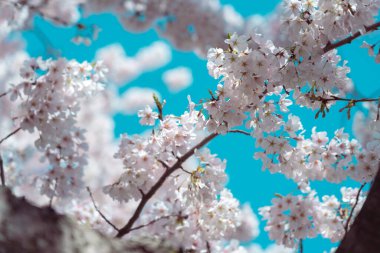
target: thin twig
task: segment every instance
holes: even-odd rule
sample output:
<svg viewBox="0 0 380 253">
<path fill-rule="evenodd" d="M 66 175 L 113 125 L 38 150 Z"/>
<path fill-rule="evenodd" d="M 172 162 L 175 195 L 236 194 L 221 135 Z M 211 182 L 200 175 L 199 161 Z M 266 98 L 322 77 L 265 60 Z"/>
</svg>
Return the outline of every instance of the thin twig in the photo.
<svg viewBox="0 0 380 253">
<path fill-rule="evenodd" d="M 299 241 L 299 253 L 303 253 L 303 241 L 301 238 Z"/>
<path fill-rule="evenodd" d="M 1 183 L 2 187 L 3 187 L 7 186 L 5 184 L 5 176 L 4 171 L 3 160 L 1 154 L 0 155 L 0 171 Z"/>
<path fill-rule="evenodd" d="M 0 98 L 5 96 L 9 93 L 7 92 L 3 92 L 5 93 L 0 94 Z"/>
<path fill-rule="evenodd" d="M 87 192 L 88 190 L 91 199 L 94 206 L 94 207 L 101 217 L 112 227 L 117 231 L 119 232 L 119 230 L 110 220 L 106 218 L 104 214 L 99 210 L 96 204 L 91 191 L 89 187 L 87 187 Z"/>
<path fill-rule="evenodd" d="M 163 161 L 159 159 L 156 160 L 163 165 L 166 169 L 170 169 L 169 165 L 167 164 Z"/>
<path fill-rule="evenodd" d="M 348 218 L 344 228 L 346 233 L 348 232 L 348 228 L 351 220 L 353 216 L 354 211 L 357 205 L 359 200 L 360 194 L 362 190 L 366 184 L 367 183 L 365 183 L 360 186 L 362 187 L 360 187 L 356 197 L 354 205 L 351 210 L 350 214 Z"/>
<path fill-rule="evenodd" d="M 378 22 L 365 28 L 365 33 L 363 34 L 359 31 L 350 36 L 346 38 L 341 40 L 334 43 L 329 43 L 323 48 L 323 52 L 325 53 L 329 51 L 344 45 L 346 44 L 350 44 L 352 41 L 361 36 L 373 31 L 377 30 L 380 26 L 380 22 Z"/>
<path fill-rule="evenodd" d="M 186 170 L 181 166 L 180 169 L 186 173 L 192 175 L 192 173 Z"/>
<path fill-rule="evenodd" d="M 248 132 L 241 130 L 237 130 L 239 129 L 235 130 L 229 130 L 228 133 L 238 133 L 243 134 L 249 136 L 250 136 L 252 135 Z"/>
<path fill-rule="evenodd" d="M 362 102 L 374 102 L 379 101 L 379 98 L 367 98 L 357 99 L 343 98 L 335 96 L 330 96 L 332 97 L 328 98 L 317 97 L 317 100 L 329 102 L 327 101 L 344 101 L 357 103 Z"/>
<path fill-rule="evenodd" d="M 172 217 L 178 217 L 177 213 L 176 215 L 169 215 L 160 217 L 149 222 L 145 224 L 141 225 L 138 226 L 130 229 L 130 231 L 132 231 L 137 230 L 142 228 L 153 224 L 159 221 L 164 219 L 168 219 Z"/>
<path fill-rule="evenodd" d="M 9 134 L 7 136 L 0 140 L 0 144 L 1 144 L 6 140 L 15 134 L 22 129 L 20 127 L 18 128 Z"/>
</svg>

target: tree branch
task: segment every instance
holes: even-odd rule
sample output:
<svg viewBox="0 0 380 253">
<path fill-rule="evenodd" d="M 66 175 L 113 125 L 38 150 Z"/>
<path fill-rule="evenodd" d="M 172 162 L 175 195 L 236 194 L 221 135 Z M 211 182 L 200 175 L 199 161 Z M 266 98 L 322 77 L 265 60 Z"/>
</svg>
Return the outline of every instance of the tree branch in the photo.
<svg viewBox="0 0 380 253">
<path fill-rule="evenodd" d="M 3 92 L 5 93 L 0 94 L 0 98 L 5 96 L 9 93 L 7 92 Z"/>
<path fill-rule="evenodd" d="M 177 213 L 176 215 L 168 215 L 160 217 L 149 222 L 145 224 L 141 225 L 138 226 L 130 229 L 130 231 L 132 231 L 137 230 L 142 228 L 153 224 L 159 221 L 164 219 L 168 219 L 172 217 L 178 217 Z"/>
<path fill-rule="evenodd" d="M 20 127 L 18 128 L 9 134 L 7 136 L 0 140 L 0 144 L 1 144 L 6 140 L 15 134 L 22 129 Z"/>
<path fill-rule="evenodd" d="M 61 214 L 56 213 L 54 210 L 48 207 L 37 207 L 27 202 L 25 198 L 15 197 L 9 189 L 0 187 L 0 219 L 1 223 L 0 230 L 0 252 L 46 252 L 63 253 L 67 252 L 84 253 L 92 252 L 111 253 L 165 253 L 172 252 L 183 253 L 180 248 L 173 247 L 170 242 L 147 236 L 136 238 L 128 240 L 117 240 L 107 237 L 85 225 L 81 225 L 73 219 Z"/>
<path fill-rule="evenodd" d="M 185 162 L 188 158 L 192 156 L 196 150 L 202 147 L 217 136 L 217 133 L 213 133 L 205 138 L 199 143 L 192 148 L 181 157 L 177 160 L 175 164 L 164 172 L 164 173 L 159 179 L 152 187 L 141 199 L 134 213 L 125 226 L 121 228 L 116 236 L 118 238 L 120 238 L 127 234 L 131 231 L 133 225 L 139 217 L 142 211 L 146 204 L 153 196 L 163 184 L 167 178 Z"/>
<path fill-rule="evenodd" d="M 211 247 L 209 241 L 206 241 L 207 253 L 211 253 Z"/>
<path fill-rule="evenodd" d="M 5 176 L 4 171 L 3 160 L 1 154 L 0 155 L 0 172 L 1 182 L 1 186 L 3 187 L 7 186 L 5 184 Z"/>
<path fill-rule="evenodd" d="M 365 33 L 363 34 L 359 31 L 350 36 L 346 38 L 341 40 L 334 43 L 329 43 L 323 48 L 323 52 L 326 53 L 329 51 L 344 45 L 346 44 L 350 44 L 352 41 L 361 36 L 373 31 L 377 30 L 380 26 L 380 22 L 378 22 L 366 27 L 365 28 Z"/>
<path fill-rule="evenodd" d="M 379 98 L 367 98 L 357 99 L 343 98 L 335 96 L 331 96 L 330 98 L 316 97 L 316 100 L 324 102 L 335 101 L 344 101 L 357 103 L 360 102 L 376 102 L 380 100 L 380 96 Z"/>
<path fill-rule="evenodd" d="M 107 218 L 106 217 L 98 208 L 96 204 L 91 191 L 89 187 L 87 187 L 87 190 L 89 194 L 91 199 L 94 206 L 94 207 L 99 214 L 106 222 L 107 223 L 117 231 L 119 231 L 119 229 Z"/>
<path fill-rule="evenodd" d="M 345 225 L 345 230 L 347 234 L 349 226 L 349 225 L 353 215 L 355 209 L 357 205 L 359 200 L 360 194 L 362 190 L 366 184 L 367 183 L 365 183 L 360 186 L 362 187 L 360 187 L 356 197 L 355 202 L 352 208 L 349 216 Z"/>
<path fill-rule="evenodd" d="M 239 133 L 245 135 L 250 136 L 252 135 L 248 132 L 241 130 L 237 130 L 239 129 L 235 130 L 229 130 L 228 133 Z"/>
</svg>

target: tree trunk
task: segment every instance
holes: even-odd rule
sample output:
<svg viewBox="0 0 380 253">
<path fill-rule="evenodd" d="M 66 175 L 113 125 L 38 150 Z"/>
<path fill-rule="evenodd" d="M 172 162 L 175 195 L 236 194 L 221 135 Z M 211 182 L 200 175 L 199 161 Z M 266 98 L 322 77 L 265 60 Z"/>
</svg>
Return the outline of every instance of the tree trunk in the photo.
<svg viewBox="0 0 380 253">
<path fill-rule="evenodd" d="M 0 253 L 35 253 L 39 252 L 60 253 L 126 253 L 155 253 L 180 252 L 180 250 L 176 250 L 161 241 L 154 240 L 150 238 L 141 238 L 134 240 L 124 240 L 109 238 L 97 232 L 86 226 L 77 224 L 77 222 L 66 216 L 58 214 L 51 208 L 47 207 L 37 207 L 30 204 L 23 198 L 18 198 L 13 195 L 10 190 L 0 186 Z"/>
<path fill-rule="evenodd" d="M 336 252 L 337 253 L 376 253 L 380 252 L 380 169 L 379 169 L 363 206 L 350 229 L 343 239 Z"/>
</svg>

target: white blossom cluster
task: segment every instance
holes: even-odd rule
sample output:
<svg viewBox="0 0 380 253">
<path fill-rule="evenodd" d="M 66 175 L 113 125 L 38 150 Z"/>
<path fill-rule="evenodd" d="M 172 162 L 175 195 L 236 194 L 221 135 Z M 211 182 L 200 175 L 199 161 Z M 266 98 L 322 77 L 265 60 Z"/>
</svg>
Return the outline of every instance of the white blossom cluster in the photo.
<svg viewBox="0 0 380 253">
<path fill-rule="evenodd" d="M 121 137 L 121 141 L 119 149 L 115 157 L 122 160 L 126 171 L 115 184 L 106 187 L 106 191 L 115 199 L 126 201 L 133 199 L 137 200 L 141 198 L 141 191 L 145 192 L 150 189 L 159 177 L 166 169 L 164 165 L 170 166 L 174 164 L 178 157 L 182 155 L 190 149 L 194 143 L 195 139 L 196 124 L 200 116 L 197 111 L 192 110 L 185 114 L 178 119 L 171 116 L 166 116 L 160 123 L 159 130 L 156 131 L 148 138 L 138 135 L 130 137 L 125 135 Z M 140 123 L 146 125 L 154 125 L 159 115 L 151 109 L 149 105 L 144 110 L 138 111 L 141 118 Z"/>
<path fill-rule="evenodd" d="M 250 240 L 257 232 L 257 222 L 250 209 L 245 208 L 243 213 L 239 207 L 239 203 L 225 187 L 227 177 L 225 171 L 226 163 L 215 156 L 207 149 L 196 150 L 194 154 L 195 158 L 194 164 L 188 165 L 176 164 L 197 142 L 196 135 L 203 117 L 198 111 L 194 110 L 194 104 L 190 101 L 190 110 L 178 118 L 171 115 L 165 116 L 160 122 L 158 128 L 146 137 L 138 136 L 122 136 L 119 150 L 115 157 L 122 160 L 125 171 L 115 183 L 104 188 L 104 192 L 119 201 L 138 201 L 143 198 L 172 166 L 180 166 L 170 174 L 166 176 L 165 181 L 146 208 L 136 225 L 149 224 L 153 220 L 157 221 L 142 229 L 132 232 L 131 236 L 145 235 L 149 230 L 150 234 L 170 241 L 185 249 L 198 251 L 207 249 L 207 242 L 210 247 L 219 247 L 223 241 L 233 239 Z M 154 125 L 159 115 L 148 106 L 139 112 L 141 119 L 140 123 L 146 125 Z"/>
<path fill-rule="evenodd" d="M 80 13 L 78 8 L 81 3 L 85 2 L 85 0 L 69 0 L 65 1 L 57 0 L 8 0 L 6 1 L 0 1 L 0 23 L 4 20 L 12 27 L 17 29 L 21 29 L 27 27 L 32 21 L 35 15 L 39 15 L 58 24 L 62 25 L 66 25 L 73 24 L 78 21 L 80 17 Z"/>
<path fill-rule="evenodd" d="M 370 181 L 377 170 L 377 164 L 380 158 L 377 153 L 367 149 L 363 151 L 356 140 L 349 140 L 347 135 L 341 130 L 335 131 L 335 138 L 329 142 L 325 132 L 318 133 L 313 129 L 312 139 L 307 139 L 300 133 L 303 129 L 299 117 L 290 114 L 285 122 L 283 114 L 290 111 L 288 107 L 293 104 L 289 97 L 291 91 L 297 103 L 314 108 L 319 108 L 317 115 L 326 113 L 332 103 L 324 102 L 324 97 L 328 98 L 345 90 L 350 85 L 350 81 L 346 76 L 348 68 L 337 66 L 339 61 L 335 53 L 331 52 L 324 55 L 319 59 L 318 66 L 324 66 L 314 72 L 302 68 L 303 63 L 309 69 L 318 69 L 313 60 L 305 61 L 295 64 L 291 62 L 292 56 L 284 49 L 274 47 L 271 42 L 258 39 L 254 37 L 238 36 L 234 33 L 226 42 L 229 46 L 229 50 L 217 49 L 210 49 L 208 56 L 209 60 L 208 65 L 211 74 L 215 77 L 223 76 L 223 85 L 219 84 L 216 96 L 203 105 L 209 115 L 206 125 L 209 131 L 226 132 L 233 127 L 240 126 L 245 122 L 247 127 L 253 128 L 253 135 L 256 139 L 256 146 L 263 148 L 264 152 L 256 153 L 256 158 L 262 159 L 265 167 L 274 172 L 281 172 L 299 182 L 311 179 L 327 179 L 334 182 L 341 182 L 348 175 L 357 180 Z M 354 166 L 351 162 L 357 158 L 358 166 Z M 270 99 L 275 96 L 280 98 L 275 100 Z M 320 75 L 326 75 L 324 80 Z M 313 72 L 320 77 L 313 76 Z M 292 76 L 290 70 L 294 71 Z"/>
<path fill-rule="evenodd" d="M 233 34 L 226 41 L 229 47 L 227 51 L 217 47 L 210 49 L 208 53 L 208 68 L 211 75 L 216 78 L 222 78 L 223 84 L 219 84 L 216 93 L 217 97 L 204 105 L 211 116 L 207 123 L 209 130 L 217 129 L 218 132 L 224 132 L 228 129 L 243 124 L 248 112 L 253 125 L 257 123 L 256 110 L 266 101 L 268 96 L 275 95 L 281 95 L 281 110 L 286 112 L 288 106 L 292 104 L 291 100 L 285 98 L 292 92 L 294 100 L 302 106 L 306 106 L 315 109 L 319 108 L 324 111 L 330 107 L 332 103 L 322 103 L 322 98 L 328 98 L 333 95 L 345 94 L 352 86 L 351 80 L 346 75 L 350 69 L 345 66 L 338 66 L 340 59 L 333 50 L 321 56 L 304 58 L 293 51 L 288 51 L 284 48 L 274 46 L 272 42 L 265 40 L 257 34 L 248 37 L 244 35 L 240 36 Z"/>
<path fill-rule="evenodd" d="M 365 41 L 363 41 L 362 46 L 360 47 L 365 48 L 368 50 L 368 55 L 372 57 L 376 56 L 375 57 L 375 61 L 376 63 L 380 63 L 380 52 L 378 51 L 375 56 L 375 47 L 376 47 L 378 43 L 370 44 L 369 44 Z"/>
<path fill-rule="evenodd" d="M 272 205 L 261 208 L 260 212 L 264 220 L 268 220 L 265 230 L 269 232 L 269 237 L 277 242 L 290 248 L 295 248 L 300 239 L 313 238 L 320 234 L 324 237 L 330 239 L 334 242 L 340 241 L 351 224 L 361 207 L 365 198 L 363 192 L 359 192 L 359 188 L 350 188 L 341 187 L 342 199 L 340 202 L 335 196 L 323 196 L 322 201 L 316 196 L 316 192 L 313 191 L 306 196 L 296 196 L 290 195 L 277 197 L 272 200 Z"/>
<path fill-rule="evenodd" d="M 263 161 L 263 168 L 268 168 L 272 173 L 279 172 L 296 181 L 302 192 L 310 192 L 309 182 L 315 180 L 326 180 L 331 182 L 340 183 L 348 177 L 361 182 L 370 182 L 376 174 L 380 160 L 377 141 L 360 142 L 347 136 L 342 129 L 336 131 L 333 139 L 329 140 L 326 132 L 317 132 L 314 127 L 310 138 L 305 137 L 302 123 L 297 116 L 290 114 L 285 118 L 286 114 L 293 103 L 290 97 L 299 105 L 317 109 L 316 116 L 324 116 L 335 102 L 335 97 L 345 95 L 352 87 L 352 82 L 347 76 L 349 69 L 345 62 L 339 66 L 340 59 L 335 50 L 324 51 L 332 42 L 328 41 L 340 38 L 339 33 L 325 35 L 326 39 L 315 43 L 315 38 L 309 38 L 309 42 L 297 43 L 301 28 L 295 27 L 295 32 L 290 36 L 291 30 L 286 31 L 289 37 L 296 39 L 290 43 L 292 46 L 276 47 L 273 43 L 256 34 L 239 36 L 235 34 L 229 35 L 226 41 L 229 49 L 213 48 L 208 51 L 208 68 L 211 75 L 221 81 L 216 92 L 204 106 L 207 112 L 206 119 L 206 127 L 210 132 L 226 133 L 231 129 L 245 124 L 247 128 L 252 128 L 252 136 L 256 138 L 256 146 L 264 151 L 255 153 L 255 158 Z M 299 231 L 289 225 L 282 225 L 270 231 L 277 242 L 289 247 L 296 247 L 295 240 L 320 234 L 334 241 L 340 240 L 346 231 L 334 227 L 326 227 L 326 222 L 334 222 L 325 217 L 318 217 L 325 230 L 313 229 L 310 217 L 316 220 L 319 209 L 311 209 L 323 205 L 315 201 L 314 195 L 307 201 L 298 198 L 292 200 L 305 211 L 302 226 Z M 373 22 L 374 11 L 378 6 L 375 1 L 367 4 L 369 11 L 361 25 L 362 29 Z M 372 115 L 369 125 L 361 128 L 367 128 L 367 139 L 377 135 L 378 123 Z M 311 8 L 310 12 L 316 12 L 318 8 L 309 1 L 291 1 L 299 4 L 300 8 Z M 349 33 L 355 33 L 359 28 L 349 26 L 350 22 L 361 23 L 356 21 L 351 21 L 346 24 Z M 305 34 L 309 34 L 311 29 L 306 21 L 301 21 L 305 23 Z M 350 115 L 351 102 L 347 102 L 346 111 Z M 297 235 L 287 235 L 289 229 Z M 294 24 L 290 23 L 286 28 L 291 29 Z M 360 3 L 354 8 L 364 8 Z M 269 219 L 268 215 L 264 215 L 264 219 Z"/>
<path fill-rule="evenodd" d="M 32 140 L 42 155 L 41 169 L 25 173 L 36 177 L 42 193 L 53 203 L 53 197 L 75 197 L 66 202 L 60 199 L 54 202 L 56 210 L 73 215 L 76 219 L 108 234 L 118 232 L 109 227 L 89 199 L 83 198 L 84 185 L 91 185 L 107 194 L 104 198 L 96 196 L 117 227 L 125 226 L 125 217 L 133 216 L 137 205 L 149 197 L 127 236 L 136 237 L 150 236 L 166 240 L 188 252 L 220 252 L 243 253 L 264 251 L 254 246 L 249 249 L 240 245 L 240 241 L 248 241 L 258 235 L 258 222 L 248 205 L 243 207 L 227 188 L 226 162 L 199 144 L 210 137 L 235 131 L 245 126 L 255 140 L 257 151 L 253 157 L 263 162 L 263 168 L 273 173 L 281 173 L 297 183 L 302 195 L 276 196 L 271 205 L 260 209 L 271 239 L 287 247 L 296 248 L 301 239 L 312 238 L 320 235 L 334 242 L 341 240 L 357 215 L 366 197 L 361 188 L 341 187 L 342 199 L 333 196 L 324 196 L 320 199 L 310 185 L 311 181 L 324 180 L 339 184 L 349 177 L 364 184 L 372 181 L 378 169 L 380 160 L 380 126 L 378 105 L 368 105 L 368 115 L 357 113 L 354 127 L 358 140 L 350 139 L 343 129 L 337 129 L 331 139 L 325 131 L 317 131 L 315 127 L 309 133 L 304 129 L 300 118 L 290 112 L 292 106 L 308 107 L 316 111 L 316 117 L 325 116 L 336 101 L 352 89 L 352 81 L 348 78 L 349 68 L 336 52 L 337 40 L 371 31 L 380 7 L 380 0 L 285 0 L 278 12 L 281 17 L 265 23 L 258 18 L 246 21 L 229 6 L 222 6 L 218 0 L 119 0 L 105 1 L 12 0 L 0 2 L 0 136 L 6 135 L 19 124 L 21 130 L 29 131 L 32 135 L 18 137 L 0 148 L 4 159 L 8 185 L 19 185 L 25 193 L 36 183 L 25 180 L 29 176 L 15 171 L 20 167 L 36 162 L 38 155 L 28 151 Z M 171 51 L 165 43 L 157 42 L 137 53 L 135 57 L 127 57 L 120 45 L 114 45 L 101 49 L 96 56 L 112 71 L 108 72 L 101 62 L 94 63 L 70 61 L 63 59 L 53 60 L 29 59 L 21 68 L 20 76 L 15 76 L 15 70 L 27 56 L 18 52 L 22 44 L 9 40 L 11 29 L 24 29 L 36 14 L 62 25 L 75 24 L 79 18 L 79 5 L 88 13 L 109 10 L 115 11 L 126 29 L 143 32 L 152 26 L 178 49 L 196 51 L 201 57 L 207 54 L 209 74 L 220 81 L 216 92 L 210 94 L 211 98 L 197 106 L 190 101 L 189 111 L 180 116 L 163 115 L 159 96 L 155 90 L 147 88 L 131 88 L 119 98 L 115 85 L 91 100 L 84 99 L 101 91 L 105 75 L 118 85 L 132 80 L 142 73 L 161 67 L 170 61 Z M 141 124 L 154 127 L 144 135 L 122 135 L 118 151 L 114 140 L 112 115 L 115 111 L 129 113 L 138 112 Z M 189 85 L 192 79 L 191 72 L 183 67 L 166 72 L 163 77 L 170 89 L 176 91 Z M 351 108 L 355 106 L 354 100 L 340 99 L 347 105 L 342 109 L 350 116 Z M 362 43 L 371 56 L 375 56 L 374 49 L 377 44 Z M 263 35 L 255 34 L 269 23 L 274 30 Z M 273 247 L 264 252 L 292 252 L 280 247 Z M 258 25 L 257 30 L 246 30 L 251 25 Z M 116 170 L 119 166 L 125 167 L 122 175 Z M 158 113 L 151 108 L 155 103 L 158 108 Z M 36 204 L 41 199 L 33 195 Z M 231 31 L 247 34 L 239 36 Z M 122 204 L 115 204 L 108 196 Z M 206 128 L 210 134 L 205 137 Z"/>
<path fill-rule="evenodd" d="M 101 64 L 97 63 L 91 64 L 86 62 L 80 63 L 73 61 L 68 61 L 62 58 L 55 61 L 51 60 L 44 61 L 39 58 L 26 61 L 20 72 L 23 81 L 9 91 L 12 100 L 20 100 L 20 108 L 15 117 L 20 123 L 20 129 L 32 132 L 37 132 L 39 138 L 34 142 L 37 149 L 43 152 L 49 163 L 49 168 L 44 176 L 41 192 L 49 196 L 64 196 L 74 192 L 81 186 L 82 181 L 83 167 L 87 164 L 85 151 L 89 148 L 84 137 L 84 130 L 77 127 L 76 116 L 80 108 L 80 100 L 89 96 L 102 89 L 102 80 L 104 76 L 104 70 Z"/>
<path fill-rule="evenodd" d="M 295 131 L 303 130 L 298 117 L 289 114 L 287 123 L 282 122 L 283 127 L 279 130 L 285 134 L 278 135 L 279 132 L 267 135 L 260 131 L 256 131 L 253 136 L 257 139 L 256 146 L 261 148 L 265 151 L 255 153 L 255 158 L 263 160 L 263 168 L 268 168 L 272 173 L 279 172 L 294 180 L 305 187 L 309 181 L 316 180 L 325 180 L 336 183 L 340 183 L 349 177 L 360 182 L 370 182 L 376 174 L 380 157 L 376 151 L 361 146 L 356 139 L 349 140 L 348 135 L 344 133 L 342 128 L 336 131 L 333 139 L 329 140 L 326 132 L 317 132 L 314 127 L 310 139 L 306 138 L 301 134 L 296 135 Z"/>
<path fill-rule="evenodd" d="M 311 0 L 285 0 L 283 9 L 284 19 L 282 28 L 287 35 L 286 39 L 293 42 L 299 42 L 300 45 L 308 47 L 309 49 L 334 42 L 334 40 L 343 38 L 350 34 L 353 34 L 359 31 L 364 33 L 366 28 L 374 23 L 380 6 L 380 1 L 376 0 L 351 0 L 347 1 Z"/>
<path fill-rule="evenodd" d="M 253 29 L 279 45 L 289 48 L 295 46 L 305 45 L 309 48 L 317 49 L 333 43 L 337 40 L 358 32 L 363 34 L 376 22 L 374 17 L 378 15 L 379 1 L 363 1 L 357 0 L 351 1 L 338 1 L 296 0 L 287 0 L 281 2 L 275 11 L 265 17 L 258 15 L 251 17 L 247 23 L 250 23 L 245 31 L 248 33 Z"/>
</svg>

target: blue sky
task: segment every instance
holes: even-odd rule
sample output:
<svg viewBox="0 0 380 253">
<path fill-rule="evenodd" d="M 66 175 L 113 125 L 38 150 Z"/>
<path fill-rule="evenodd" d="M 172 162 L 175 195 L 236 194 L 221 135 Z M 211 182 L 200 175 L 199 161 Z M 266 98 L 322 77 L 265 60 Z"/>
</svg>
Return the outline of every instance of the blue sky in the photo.
<svg viewBox="0 0 380 253">
<path fill-rule="evenodd" d="M 275 193 L 287 194 L 292 193 L 297 193 L 295 184 L 278 174 L 272 175 L 267 171 L 261 171 L 261 162 L 253 160 L 254 148 L 254 139 L 241 135 L 219 136 L 209 147 L 222 158 L 227 159 L 227 163 L 229 178 L 228 186 L 236 197 L 243 203 L 249 202 L 256 213 L 259 207 L 269 204 Z M 208 96 L 208 89 L 214 90 L 217 84 L 208 74 L 205 60 L 200 59 L 192 53 L 178 51 L 172 48 L 172 62 L 156 71 L 146 73 L 122 88 L 121 92 L 133 86 L 155 88 L 167 101 L 165 112 L 179 114 L 186 110 L 187 102 L 186 98 L 189 93 L 195 102 Z M 89 47 L 82 45 L 78 46 L 69 42 L 75 33 L 73 29 L 56 27 L 36 17 L 35 24 L 38 30 L 43 32 L 55 48 L 59 49 L 64 57 L 91 61 L 94 57 L 96 50 L 109 44 L 117 42 L 121 44 L 128 55 L 133 55 L 142 47 L 149 46 L 152 42 L 160 39 L 155 32 L 151 30 L 145 33 L 133 34 L 124 30 L 115 17 L 106 13 L 85 18 L 83 22 L 89 24 L 95 24 L 102 29 L 98 39 Z M 379 67 L 375 64 L 374 59 L 369 57 L 366 50 L 359 48 L 361 39 L 339 50 L 343 59 L 347 59 L 352 70 L 350 74 L 359 92 L 365 96 L 369 96 L 379 88 L 378 79 Z M 314 120 L 314 113 L 303 109 L 295 108 L 295 113 L 302 117 L 305 128 L 311 130 L 312 126 L 316 125 L 319 131 L 323 130 L 332 134 L 334 130 L 343 126 L 350 132 L 352 122 L 344 119 L 338 112 L 339 106 L 324 119 Z M 174 95 L 168 91 L 161 78 L 163 72 L 178 66 L 185 66 L 192 69 L 194 81 L 192 86 Z M 279 1 L 263 0 L 220 0 L 224 4 L 232 4 L 245 17 L 256 13 L 263 14 L 271 12 Z M 142 132 L 137 117 L 131 116 L 115 115 L 116 125 L 115 136 L 125 132 L 130 134 Z M 27 43 L 27 50 L 33 56 L 46 55 L 46 50 L 34 31 L 23 33 Z M 327 240 L 319 238 L 305 241 L 305 252 L 312 253 L 330 249 L 331 245 Z M 339 194 L 339 186 L 322 182 L 314 184 L 321 196 L 325 194 Z M 265 223 L 261 221 L 261 235 L 254 241 L 265 246 L 271 243 L 263 229 Z M 375 42 L 376 33 L 367 37 L 369 42 Z M 346 183 L 352 186 L 352 181 Z"/>
</svg>

